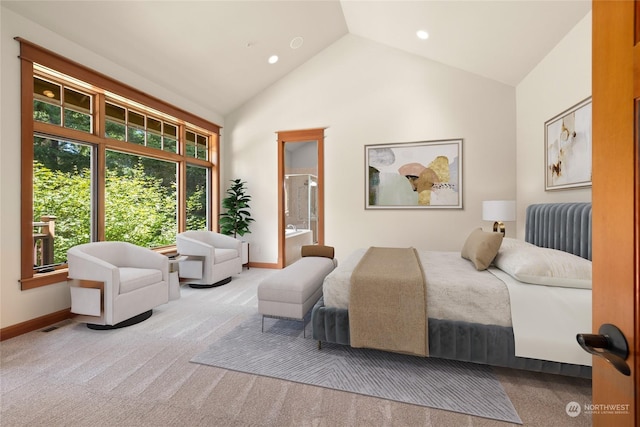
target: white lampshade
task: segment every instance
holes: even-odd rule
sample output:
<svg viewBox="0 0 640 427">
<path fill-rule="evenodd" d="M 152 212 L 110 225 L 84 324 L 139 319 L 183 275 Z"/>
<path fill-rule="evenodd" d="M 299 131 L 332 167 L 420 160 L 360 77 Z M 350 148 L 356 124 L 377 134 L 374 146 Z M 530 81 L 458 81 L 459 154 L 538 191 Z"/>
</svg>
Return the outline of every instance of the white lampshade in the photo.
<svg viewBox="0 0 640 427">
<path fill-rule="evenodd" d="M 483 201 L 483 210 L 482 219 L 488 221 L 496 221 L 500 222 L 509 221 L 516 221 L 516 202 L 511 200 L 497 200 L 495 201 Z"/>
</svg>

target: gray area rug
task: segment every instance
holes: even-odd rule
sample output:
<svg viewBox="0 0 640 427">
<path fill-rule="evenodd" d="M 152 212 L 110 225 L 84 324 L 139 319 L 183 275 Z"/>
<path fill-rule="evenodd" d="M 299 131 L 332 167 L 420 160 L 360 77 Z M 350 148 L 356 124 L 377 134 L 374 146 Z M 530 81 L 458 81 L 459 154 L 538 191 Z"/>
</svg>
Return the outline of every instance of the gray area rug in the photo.
<svg viewBox="0 0 640 427">
<path fill-rule="evenodd" d="M 497 378 L 493 374 L 490 367 L 476 364 L 431 358 L 424 358 L 326 343 L 318 350 L 317 341 L 312 340 L 308 325 L 306 338 L 302 338 L 302 322 L 268 319 L 264 320 L 264 333 L 261 332 L 261 316 L 255 315 L 212 344 L 206 351 L 194 357 L 191 362 L 242 372 L 281 379 L 455 412 L 513 423 L 523 424 Z"/>
</svg>

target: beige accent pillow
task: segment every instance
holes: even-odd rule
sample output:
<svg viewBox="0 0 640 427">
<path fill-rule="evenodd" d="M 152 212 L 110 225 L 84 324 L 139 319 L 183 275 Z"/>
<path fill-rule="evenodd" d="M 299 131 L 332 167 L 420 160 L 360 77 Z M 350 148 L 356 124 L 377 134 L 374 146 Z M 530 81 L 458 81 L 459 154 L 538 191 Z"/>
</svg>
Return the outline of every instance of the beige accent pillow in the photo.
<svg viewBox="0 0 640 427">
<path fill-rule="evenodd" d="M 592 262 L 583 258 L 563 251 L 540 247 L 524 242 L 519 242 L 505 239 L 495 259 L 495 266 L 521 282 L 541 285 L 575 288 L 592 289 Z"/>
<path fill-rule="evenodd" d="M 462 257 L 469 260 L 473 263 L 477 270 L 484 270 L 489 267 L 497 254 L 503 239 L 503 235 L 498 232 L 485 232 L 480 228 L 471 232 L 466 241 L 461 252 Z"/>
</svg>

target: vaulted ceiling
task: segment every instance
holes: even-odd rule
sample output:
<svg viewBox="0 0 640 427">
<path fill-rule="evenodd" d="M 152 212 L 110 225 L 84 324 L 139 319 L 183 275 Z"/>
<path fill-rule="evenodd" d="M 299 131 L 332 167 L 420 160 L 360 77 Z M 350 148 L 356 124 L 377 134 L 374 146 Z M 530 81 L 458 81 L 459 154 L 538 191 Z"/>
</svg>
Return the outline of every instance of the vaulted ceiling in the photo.
<svg viewBox="0 0 640 427">
<path fill-rule="evenodd" d="M 591 9 L 591 2 L 583 0 L 556 1 L 548 0 L 454 1 L 369 1 L 365 0 L 237 1 L 10 1 L 2 0 L 1 5 L 103 57 L 224 116 L 348 33 L 359 36 L 513 86 L 517 85 L 532 69 Z M 428 31 L 430 37 L 424 41 L 415 36 L 418 30 Z M 278 55 L 278 62 L 269 65 L 268 57 Z"/>
</svg>

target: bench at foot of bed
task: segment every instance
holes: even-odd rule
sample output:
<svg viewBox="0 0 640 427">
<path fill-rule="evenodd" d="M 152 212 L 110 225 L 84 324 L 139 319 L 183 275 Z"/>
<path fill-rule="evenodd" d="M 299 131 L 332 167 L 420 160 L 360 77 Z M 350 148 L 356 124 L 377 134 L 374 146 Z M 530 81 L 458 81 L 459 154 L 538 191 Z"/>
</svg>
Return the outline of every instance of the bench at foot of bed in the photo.
<svg viewBox="0 0 640 427">
<path fill-rule="evenodd" d="M 263 315 L 262 324 L 264 330 L 264 317 L 290 319 L 302 321 L 304 331 L 304 317 L 309 311 L 322 294 L 322 286 L 324 279 L 336 266 L 335 259 L 322 256 L 305 256 L 292 264 L 270 275 L 258 285 L 258 312 Z"/>
</svg>

